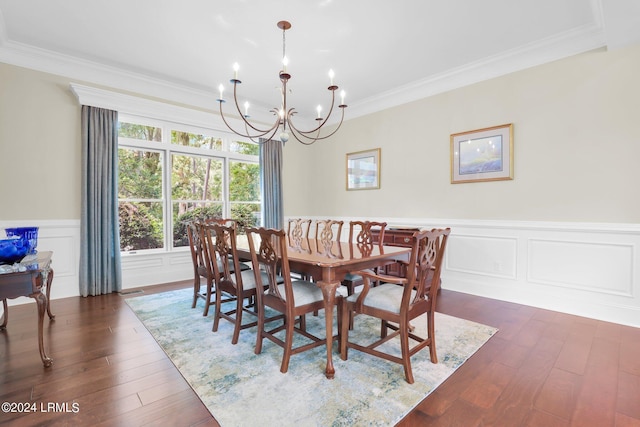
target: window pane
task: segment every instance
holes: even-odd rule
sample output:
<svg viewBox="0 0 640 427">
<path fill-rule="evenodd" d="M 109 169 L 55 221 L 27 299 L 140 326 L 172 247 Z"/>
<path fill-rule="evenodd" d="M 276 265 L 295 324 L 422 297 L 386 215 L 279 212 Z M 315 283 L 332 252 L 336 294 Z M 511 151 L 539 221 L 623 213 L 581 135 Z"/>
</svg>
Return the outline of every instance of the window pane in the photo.
<svg viewBox="0 0 640 427">
<path fill-rule="evenodd" d="M 119 148 L 118 153 L 119 157 L 118 194 L 119 199 L 162 199 L 162 153 L 126 148 Z"/>
<path fill-rule="evenodd" d="M 258 144 L 253 143 L 249 142 L 239 141 L 232 141 L 230 145 L 230 151 L 242 154 L 255 155 L 259 155 L 259 148 Z"/>
<path fill-rule="evenodd" d="M 223 169 L 223 164 L 222 160 L 194 156 L 173 154 L 172 157 L 172 174 L 171 178 L 172 196 L 172 200 L 205 201 L 222 201 Z"/>
<path fill-rule="evenodd" d="M 136 139 L 149 141 L 153 141 L 160 142 L 162 139 L 162 135 L 161 128 L 150 126 L 145 126 L 137 124 L 128 123 L 124 122 L 119 122 L 119 128 L 118 133 L 119 137 L 123 137 Z"/>
<path fill-rule="evenodd" d="M 256 202 L 260 200 L 259 164 L 236 161 L 230 161 L 230 174 L 229 193 L 230 201 Z"/>
<path fill-rule="evenodd" d="M 221 138 L 214 137 L 191 133 L 172 130 L 171 133 L 171 143 L 179 145 L 216 150 L 220 151 L 223 147 Z"/>
<path fill-rule="evenodd" d="M 129 251 L 145 249 L 155 249 L 163 247 L 163 223 L 162 202 L 137 202 L 119 201 L 120 251 Z"/>
<path fill-rule="evenodd" d="M 180 202 L 173 202 L 173 247 L 180 247 L 188 246 L 187 227 L 188 222 L 195 220 L 202 220 L 208 218 L 223 218 L 223 203 Z"/>
<path fill-rule="evenodd" d="M 255 227 L 260 226 L 261 218 L 261 207 L 260 203 L 231 203 L 231 218 L 237 221 L 238 234 L 246 234 L 244 230 L 248 227 Z"/>
</svg>

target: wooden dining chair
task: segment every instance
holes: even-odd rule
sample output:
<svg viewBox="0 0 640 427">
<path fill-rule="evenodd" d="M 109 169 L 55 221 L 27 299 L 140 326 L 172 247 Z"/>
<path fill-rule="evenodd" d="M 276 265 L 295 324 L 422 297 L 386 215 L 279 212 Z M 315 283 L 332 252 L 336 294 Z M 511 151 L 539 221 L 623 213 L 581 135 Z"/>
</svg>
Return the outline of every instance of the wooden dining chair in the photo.
<svg viewBox="0 0 640 427">
<path fill-rule="evenodd" d="M 374 245 L 378 245 L 384 243 L 384 235 L 387 224 L 386 222 L 362 221 L 351 221 L 349 229 L 349 242 L 358 247 L 361 253 L 371 252 Z M 352 295 L 356 287 L 363 285 L 363 277 L 357 274 L 347 273 L 341 284 L 347 288 L 347 295 Z M 372 228 L 379 230 L 377 239 L 372 232 Z"/>
<path fill-rule="evenodd" d="M 292 280 L 287 252 L 287 236 L 284 230 L 280 230 L 261 228 L 248 228 L 247 232 L 254 273 L 262 270 L 266 275 L 256 274 L 257 289 L 267 288 L 265 292 L 257 292 L 258 323 L 255 353 L 261 354 L 263 342 L 264 337 L 282 347 L 284 351 L 280 370 L 283 374 L 287 372 L 291 356 L 316 347 L 326 344 L 327 339 L 318 337 L 308 332 L 304 320 L 305 314 L 324 309 L 324 302 L 322 293 L 318 286 L 312 282 L 303 280 Z M 265 307 L 268 307 L 284 315 L 284 324 L 268 330 L 266 328 Z M 293 349 L 293 342 L 294 332 L 307 338 L 309 342 Z M 280 272 L 284 280 L 282 284 L 276 282 Z M 283 334 L 275 335 L 284 330 L 284 338 L 279 338 Z M 329 336 L 332 340 L 338 337 Z"/>
<path fill-rule="evenodd" d="M 235 222 L 229 225 L 223 225 L 219 223 L 211 223 L 203 225 L 204 235 L 204 253 L 208 269 L 217 278 L 215 290 L 216 295 L 213 326 L 212 331 L 217 332 L 220 319 L 224 318 L 234 324 L 234 330 L 232 338 L 232 345 L 238 342 L 240 330 L 257 325 L 257 320 L 249 323 L 243 323 L 243 313 L 249 313 L 255 316 L 257 315 L 255 304 L 256 286 L 255 276 L 251 268 L 242 270 L 237 254 Z M 222 307 L 224 297 L 229 297 L 235 301 L 235 306 L 229 310 Z M 228 262 L 221 262 L 221 260 L 228 260 Z"/>
<path fill-rule="evenodd" d="M 198 299 L 203 299 L 205 303 L 203 312 L 203 316 L 208 317 L 209 307 L 215 304 L 214 298 L 216 278 L 210 274 L 205 263 L 203 243 L 201 232 L 202 225 L 208 223 L 232 224 L 234 220 L 214 218 L 209 218 L 202 221 L 192 221 L 187 224 L 187 233 L 194 272 L 193 297 L 192 308 L 196 307 Z M 240 268 L 246 270 L 250 268 L 246 263 L 240 263 Z M 233 270 L 233 262 L 229 259 L 230 266 Z M 204 279 L 204 290 L 203 287 L 202 279 Z"/>
<path fill-rule="evenodd" d="M 205 263 L 203 242 L 201 233 L 202 223 L 199 221 L 191 221 L 187 226 L 187 232 L 191 255 L 194 272 L 193 297 L 192 308 L 196 308 L 198 298 L 203 299 L 205 303 L 203 314 L 206 318 L 208 314 L 209 308 L 213 303 L 215 281 L 215 277 L 209 272 Z M 204 279 L 204 290 L 203 287 L 202 279 Z"/>
<path fill-rule="evenodd" d="M 347 360 L 349 347 L 402 365 L 407 383 L 413 384 L 414 379 L 411 367 L 411 357 L 425 347 L 429 347 L 431 363 L 437 363 L 434 317 L 442 264 L 450 228 L 419 231 L 413 234 L 412 241 L 412 248 L 406 277 L 385 276 L 368 271 L 360 271 L 364 279 L 364 285 L 362 291 L 341 300 L 341 309 L 340 350 L 342 359 Z M 364 314 L 381 319 L 380 337 L 370 344 L 349 342 L 348 319 L 357 313 Z M 376 348 L 382 344 L 387 342 L 396 336 L 400 337 L 401 358 Z M 426 313 L 427 325 L 423 335 L 413 329 L 411 321 Z M 383 283 L 376 287 L 370 285 L 372 280 L 379 280 Z M 412 347 L 410 339 L 416 342 Z M 393 331 L 390 335 L 387 330 Z"/>
</svg>

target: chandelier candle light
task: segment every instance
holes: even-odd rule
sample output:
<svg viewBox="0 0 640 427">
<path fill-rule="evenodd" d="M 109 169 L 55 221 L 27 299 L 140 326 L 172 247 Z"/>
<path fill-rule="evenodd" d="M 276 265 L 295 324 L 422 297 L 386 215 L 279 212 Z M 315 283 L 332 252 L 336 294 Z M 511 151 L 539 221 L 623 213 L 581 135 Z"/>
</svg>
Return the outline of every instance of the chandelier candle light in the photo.
<svg viewBox="0 0 640 427">
<path fill-rule="evenodd" d="M 270 110 L 276 117 L 275 123 L 270 128 L 264 129 L 259 128 L 248 121 L 249 102 L 244 102 L 244 114 L 241 110 L 237 97 L 237 87 L 241 82 L 238 78 L 239 65 L 234 63 L 234 77 L 230 81 L 233 85 L 233 99 L 238 113 L 244 123 L 245 131 L 241 132 L 231 127 L 224 116 L 221 105 L 226 102 L 223 97 L 224 87 L 221 83 L 219 87 L 220 96 L 217 100 L 219 104 L 220 114 L 224 122 L 229 129 L 238 135 L 249 138 L 253 141 L 259 143 L 272 139 L 281 128 L 279 139 L 283 144 L 288 141 L 290 134 L 302 144 L 309 145 L 319 140 L 325 139 L 333 135 L 340 127 L 344 118 L 344 109 L 348 106 L 344 104 L 345 92 L 341 91 L 341 101 L 338 106 L 341 110 L 341 116 L 340 121 L 334 131 L 327 135 L 320 137 L 320 130 L 327 122 L 333 111 L 335 102 L 335 93 L 338 88 L 334 83 L 334 70 L 329 70 L 330 85 L 328 89 L 331 93 L 331 106 L 326 117 L 322 118 L 322 106 L 317 106 L 317 127 L 307 131 L 300 130 L 293 123 L 293 116 L 297 113 L 294 108 L 287 108 L 287 85 L 292 76 L 287 71 L 288 60 L 286 56 L 285 32 L 292 27 L 288 21 L 281 21 L 276 24 L 283 31 L 283 51 L 282 70 L 278 73 L 282 85 L 281 92 L 282 103 L 280 108 L 275 107 Z"/>
</svg>

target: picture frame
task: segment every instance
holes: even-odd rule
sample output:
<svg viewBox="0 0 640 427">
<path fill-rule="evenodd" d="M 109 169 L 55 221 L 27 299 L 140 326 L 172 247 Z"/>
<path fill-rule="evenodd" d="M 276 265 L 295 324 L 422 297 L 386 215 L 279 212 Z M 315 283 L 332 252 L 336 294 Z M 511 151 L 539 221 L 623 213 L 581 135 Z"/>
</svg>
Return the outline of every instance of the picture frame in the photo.
<svg viewBox="0 0 640 427">
<path fill-rule="evenodd" d="M 450 136 L 451 184 L 494 181 L 503 180 L 512 180 L 514 175 L 513 162 L 513 124 L 505 124 L 486 128 L 453 134 Z"/>
<path fill-rule="evenodd" d="M 381 148 L 376 149 L 347 153 L 346 158 L 346 186 L 347 190 L 357 190 L 380 189 L 380 168 Z"/>
</svg>

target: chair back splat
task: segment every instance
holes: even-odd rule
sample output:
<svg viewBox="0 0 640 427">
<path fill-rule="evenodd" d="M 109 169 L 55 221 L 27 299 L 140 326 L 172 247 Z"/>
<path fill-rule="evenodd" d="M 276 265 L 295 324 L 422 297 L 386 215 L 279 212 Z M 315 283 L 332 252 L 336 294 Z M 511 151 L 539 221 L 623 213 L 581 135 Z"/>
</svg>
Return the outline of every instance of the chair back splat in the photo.
<svg viewBox="0 0 640 427">
<path fill-rule="evenodd" d="M 438 288 L 440 282 L 441 268 L 450 228 L 418 231 L 412 235 L 412 248 L 406 277 L 389 276 L 378 274 L 368 270 L 359 272 L 364 280 L 362 291 L 342 300 L 341 340 L 340 344 L 342 360 L 347 360 L 348 347 L 403 365 L 406 382 L 414 383 L 411 367 L 411 356 L 428 346 L 432 363 L 437 363 L 434 318 Z M 380 337 L 371 344 L 365 345 L 349 342 L 348 337 L 348 320 L 356 314 L 364 314 L 381 319 Z M 378 349 L 377 347 L 398 335 L 400 339 L 401 358 Z M 426 330 L 417 332 L 410 322 L 426 313 Z M 371 286 L 372 279 L 383 283 L 375 288 Z"/>
<path fill-rule="evenodd" d="M 300 252 L 305 252 L 310 253 L 311 249 L 309 245 L 310 230 L 312 221 L 311 219 L 305 219 L 299 218 L 297 219 L 289 219 L 287 233 L 288 245 Z M 303 272 L 292 271 L 299 279 L 310 280 L 311 278 Z"/>
<path fill-rule="evenodd" d="M 288 219 L 288 227 L 287 234 L 290 240 L 289 244 L 292 246 L 300 246 L 300 242 L 304 240 L 308 240 L 310 236 L 310 228 L 312 220 L 310 219 L 303 219 L 300 218 L 296 219 Z"/>
<path fill-rule="evenodd" d="M 330 219 L 326 220 L 317 220 L 315 228 L 315 238 L 318 251 L 321 247 L 323 252 L 331 252 L 334 242 L 340 242 L 342 229 L 343 225 L 343 221 L 333 220 Z"/>
<path fill-rule="evenodd" d="M 384 235 L 387 224 L 386 222 L 360 221 L 351 221 L 349 229 L 349 242 L 357 247 L 362 254 L 370 254 L 375 245 L 382 245 L 384 241 Z M 361 275 L 348 273 L 342 281 L 342 285 L 346 287 L 348 295 L 352 295 L 356 287 L 363 285 L 363 279 Z M 378 236 L 375 240 L 372 228 L 378 229 Z"/>
</svg>

